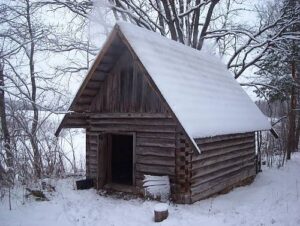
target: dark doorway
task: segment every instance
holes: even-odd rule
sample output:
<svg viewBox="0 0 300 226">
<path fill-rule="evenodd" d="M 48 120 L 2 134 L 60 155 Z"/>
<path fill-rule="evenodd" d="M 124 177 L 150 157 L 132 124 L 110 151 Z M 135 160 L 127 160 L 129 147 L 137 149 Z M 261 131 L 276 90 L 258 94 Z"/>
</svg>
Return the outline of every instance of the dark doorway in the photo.
<svg viewBox="0 0 300 226">
<path fill-rule="evenodd" d="M 111 139 L 111 178 L 112 183 L 131 185 L 133 184 L 133 136 L 131 135 L 120 135 L 112 134 Z"/>
</svg>

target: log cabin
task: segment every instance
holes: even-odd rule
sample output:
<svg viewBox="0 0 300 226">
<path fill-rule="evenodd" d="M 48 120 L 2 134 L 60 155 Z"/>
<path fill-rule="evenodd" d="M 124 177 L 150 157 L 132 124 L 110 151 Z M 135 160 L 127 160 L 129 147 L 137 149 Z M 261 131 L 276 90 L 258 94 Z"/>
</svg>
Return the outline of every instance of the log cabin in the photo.
<svg viewBox="0 0 300 226">
<path fill-rule="evenodd" d="M 145 175 L 169 176 L 171 197 L 174 202 L 189 204 L 224 191 L 255 177 L 256 173 L 255 150 L 255 131 L 271 130 L 270 123 L 236 81 L 221 60 L 207 52 L 199 51 L 164 37 L 159 34 L 128 23 L 117 23 L 93 63 L 75 97 L 56 132 L 57 137 L 62 128 L 86 128 L 86 176 L 94 180 L 97 189 L 111 188 L 144 194 L 143 182 Z"/>
</svg>

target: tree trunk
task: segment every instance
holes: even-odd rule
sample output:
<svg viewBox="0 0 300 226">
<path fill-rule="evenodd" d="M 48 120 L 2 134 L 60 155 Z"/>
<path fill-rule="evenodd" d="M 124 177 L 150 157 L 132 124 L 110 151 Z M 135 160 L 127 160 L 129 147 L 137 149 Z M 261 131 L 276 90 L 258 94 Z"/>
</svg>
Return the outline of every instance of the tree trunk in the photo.
<svg viewBox="0 0 300 226">
<path fill-rule="evenodd" d="M 5 101 L 5 94 L 4 90 L 0 89 L 0 112 L 1 128 L 3 136 L 4 146 L 5 153 L 6 157 L 6 164 L 9 169 L 9 171 L 11 171 L 13 167 L 13 155 L 11 149 L 11 145 L 10 136 L 7 124 L 6 110 Z M 4 87 L 4 76 L 3 67 L 0 62 L 0 87 Z"/>
<path fill-rule="evenodd" d="M 212 0 L 208 10 L 204 24 L 202 28 L 199 40 L 197 45 L 197 49 L 200 50 L 202 49 L 204 42 L 204 38 L 208 29 L 211 19 L 212 15 L 213 15 L 213 11 L 216 5 L 219 1 L 220 0 Z"/>
<path fill-rule="evenodd" d="M 287 160 L 290 160 L 291 158 L 291 154 L 294 150 L 295 152 L 296 144 L 296 112 L 297 100 L 295 86 L 293 85 L 291 93 L 290 105 L 289 122 L 289 126 L 287 146 Z M 292 76 L 294 81 L 295 81 L 296 75 L 296 64 L 294 60 L 292 63 Z"/>
<path fill-rule="evenodd" d="M 29 36 L 30 40 L 30 44 L 28 57 L 29 59 L 29 71 L 30 75 L 32 92 L 31 97 L 31 103 L 33 110 L 33 118 L 31 128 L 30 141 L 33 151 L 33 162 L 34 166 L 35 174 L 37 178 L 41 178 L 42 170 L 42 162 L 40 153 L 38 145 L 37 132 L 38 123 L 39 117 L 39 111 L 37 107 L 36 100 L 36 94 L 37 90 L 35 74 L 34 63 L 34 57 L 35 49 L 34 36 L 32 28 L 31 19 L 30 4 L 29 0 L 26 0 L 27 5 L 26 12 L 26 16 Z"/>
<path fill-rule="evenodd" d="M 297 112 L 297 122 L 296 133 L 295 140 L 296 138 L 295 145 L 295 150 L 298 150 L 299 143 L 300 133 L 300 115 L 298 110 Z"/>
</svg>

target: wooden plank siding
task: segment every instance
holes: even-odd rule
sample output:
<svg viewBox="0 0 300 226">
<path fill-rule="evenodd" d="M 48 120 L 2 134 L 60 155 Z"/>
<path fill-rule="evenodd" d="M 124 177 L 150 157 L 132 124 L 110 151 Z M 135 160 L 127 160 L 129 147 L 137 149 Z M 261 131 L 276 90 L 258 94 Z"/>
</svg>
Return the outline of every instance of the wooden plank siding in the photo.
<svg viewBox="0 0 300 226">
<path fill-rule="evenodd" d="M 200 139 L 195 139 L 201 149 L 202 153 L 199 155 L 192 154 L 192 168 L 190 184 L 191 194 L 191 203 L 208 197 L 231 187 L 246 179 L 255 175 L 255 132 L 248 133 L 229 135 Z"/>
<path fill-rule="evenodd" d="M 111 113 L 116 112 L 129 112 L 160 113 L 167 112 L 167 109 L 160 99 L 160 98 L 150 85 L 145 76 L 141 71 L 137 63 L 134 63 L 131 55 L 128 51 L 124 51 L 123 55 L 119 59 L 107 78 L 101 83 L 98 94 L 94 98 L 90 107 L 91 112 Z"/>
</svg>

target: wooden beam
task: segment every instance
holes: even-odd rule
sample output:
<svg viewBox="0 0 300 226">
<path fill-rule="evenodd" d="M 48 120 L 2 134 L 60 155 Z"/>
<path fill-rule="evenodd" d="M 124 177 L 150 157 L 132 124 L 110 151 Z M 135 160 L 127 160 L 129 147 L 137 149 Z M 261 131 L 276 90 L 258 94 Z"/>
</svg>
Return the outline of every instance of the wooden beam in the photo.
<svg viewBox="0 0 300 226">
<path fill-rule="evenodd" d="M 110 34 L 101 50 L 97 56 L 92 66 L 89 70 L 80 88 L 72 102 L 70 106 L 69 110 L 72 110 L 78 99 L 81 95 L 86 86 L 87 86 L 88 82 L 91 78 L 92 77 L 94 72 L 98 66 L 101 61 L 104 57 L 114 40 L 117 36 L 117 29 L 114 28 L 112 32 Z"/>
</svg>

